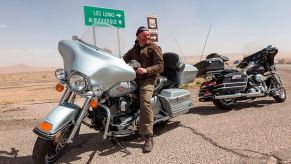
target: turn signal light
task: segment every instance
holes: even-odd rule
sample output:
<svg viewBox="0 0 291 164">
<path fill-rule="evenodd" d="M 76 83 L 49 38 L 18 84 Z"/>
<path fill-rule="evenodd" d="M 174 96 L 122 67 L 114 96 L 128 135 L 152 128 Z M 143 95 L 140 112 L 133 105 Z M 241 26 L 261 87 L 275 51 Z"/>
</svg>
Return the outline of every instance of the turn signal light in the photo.
<svg viewBox="0 0 291 164">
<path fill-rule="evenodd" d="M 41 123 L 40 121 L 38 128 L 45 132 L 50 132 L 52 129 L 53 125 L 47 122 L 43 121 Z"/>
<path fill-rule="evenodd" d="M 90 102 L 90 106 L 93 108 L 97 108 L 98 106 L 98 101 L 94 99 L 93 98 Z"/>
<path fill-rule="evenodd" d="M 56 89 L 58 92 L 62 92 L 64 90 L 64 86 L 60 83 L 59 82 L 56 86 Z"/>
</svg>

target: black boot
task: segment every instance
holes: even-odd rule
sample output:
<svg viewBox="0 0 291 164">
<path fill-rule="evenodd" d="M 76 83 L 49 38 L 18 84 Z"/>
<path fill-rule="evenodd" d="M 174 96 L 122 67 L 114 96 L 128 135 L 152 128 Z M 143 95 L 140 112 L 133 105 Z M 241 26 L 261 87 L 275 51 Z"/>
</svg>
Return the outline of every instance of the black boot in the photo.
<svg viewBox="0 0 291 164">
<path fill-rule="evenodd" d="M 143 149 L 143 153 L 148 153 L 152 151 L 154 144 L 153 140 L 153 136 L 151 135 L 147 135 L 146 134 L 145 139 L 146 137 Z"/>
</svg>

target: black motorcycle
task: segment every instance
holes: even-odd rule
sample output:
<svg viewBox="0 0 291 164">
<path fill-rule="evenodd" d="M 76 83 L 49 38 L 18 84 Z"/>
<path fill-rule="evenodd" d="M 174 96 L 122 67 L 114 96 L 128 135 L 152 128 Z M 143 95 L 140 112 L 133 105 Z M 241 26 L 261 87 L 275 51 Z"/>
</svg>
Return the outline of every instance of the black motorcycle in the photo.
<svg viewBox="0 0 291 164">
<path fill-rule="evenodd" d="M 240 63 L 234 63 L 238 64 L 235 69 L 225 69 L 224 66 L 225 62 L 229 61 L 228 57 L 224 56 L 214 53 L 207 56 L 206 59 L 194 65 L 198 68 L 198 72 L 197 76 L 203 77 L 206 81 L 201 84 L 199 92 L 199 101 L 212 101 L 218 107 L 222 109 L 228 110 L 232 109 L 238 100 L 254 99 L 259 97 L 272 96 L 276 102 L 280 103 L 286 101 L 286 92 L 284 88 L 279 74 L 274 63 L 274 56 L 278 53 L 278 49 L 269 45 L 268 47 L 261 50 L 251 55 L 244 57 Z"/>
</svg>

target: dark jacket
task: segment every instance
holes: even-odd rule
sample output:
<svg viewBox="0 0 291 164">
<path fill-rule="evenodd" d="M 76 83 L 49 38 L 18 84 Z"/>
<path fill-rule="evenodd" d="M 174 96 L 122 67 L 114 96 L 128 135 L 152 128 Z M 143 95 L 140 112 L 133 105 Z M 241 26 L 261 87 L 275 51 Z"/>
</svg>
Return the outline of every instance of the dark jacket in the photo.
<svg viewBox="0 0 291 164">
<path fill-rule="evenodd" d="M 160 47 L 153 43 L 150 43 L 143 47 L 140 47 L 139 44 L 135 44 L 134 47 L 129 50 L 123 57 L 124 61 L 127 63 L 131 60 L 135 60 L 139 62 L 141 65 L 141 67 L 146 69 L 147 70 L 147 74 L 141 75 L 142 74 L 137 74 L 136 80 L 140 80 L 149 79 L 157 80 L 159 76 L 159 73 L 163 72 L 164 66 L 163 57 L 162 52 Z"/>
</svg>

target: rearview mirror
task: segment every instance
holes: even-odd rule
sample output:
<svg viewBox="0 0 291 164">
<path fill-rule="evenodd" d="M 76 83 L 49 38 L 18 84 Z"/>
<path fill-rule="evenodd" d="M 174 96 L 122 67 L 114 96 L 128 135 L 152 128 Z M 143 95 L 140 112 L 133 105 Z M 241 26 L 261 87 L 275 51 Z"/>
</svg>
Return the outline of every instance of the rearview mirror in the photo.
<svg viewBox="0 0 291 164">
<path fill-rule="evenodd" d="M 79 40 L 78 36 L 74 35 L 72 36 L 72 40 Z"/>
<path fill-rule="evenodd" d="M 234 61 L 234 64 L 239 64 L 240 62 L 241 61 L 238 60 Z"/>
<path fill-rule="evenodd" d="M 272 45 L 269 45 L 265 48 L 268 50 L 270 50 L 272 47 Z"/>
</svg>

